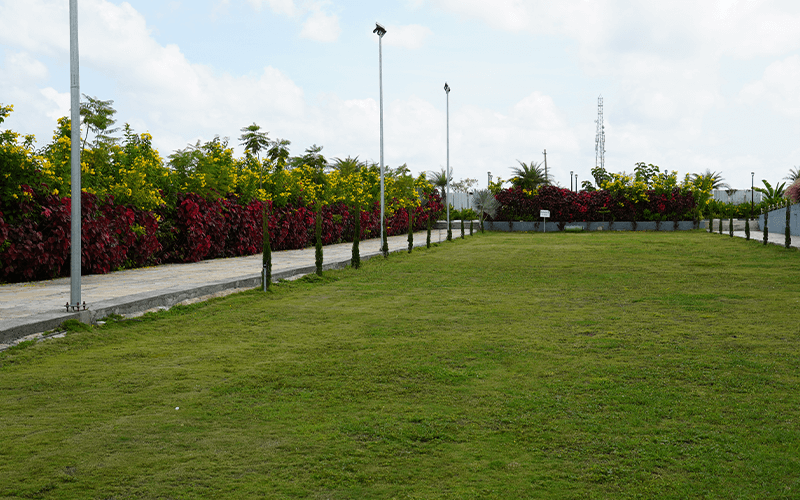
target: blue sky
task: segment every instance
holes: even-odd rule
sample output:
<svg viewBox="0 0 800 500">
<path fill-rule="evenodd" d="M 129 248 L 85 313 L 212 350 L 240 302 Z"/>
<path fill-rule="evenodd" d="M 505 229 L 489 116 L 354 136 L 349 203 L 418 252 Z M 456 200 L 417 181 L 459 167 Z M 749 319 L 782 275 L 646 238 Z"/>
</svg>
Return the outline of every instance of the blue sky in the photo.
<svg viewBox="0 0 800 500">
<path fill-rule="evenodd" d="M 270 132 L 270 137 L 290 139 L 294 155 L 317 143 L 329 157 L 379 158 L 378 111 L 378 41 L 372 30 L 377 20 L 387 27 L 383 51 L 386 164 L 407 164 L 415 172 L 438 169 L 446 164 L 444 81 L 449 82 L 451 163 L 456 179 L 470 177 L 485 185 L 487 171 L 508 179 L 517 160 L 541 162 L 545 148 L 555 181 L 568 188 L 570 170 L 586 180 L 595 161 L 594 144 L 598 96 L 605 98 L 606 168 L 630 173 L 638 160 L 683 173 L 718 170 L 733 187 L 749 188 L 751 172 L 774 183 L 800 164 L 800 2 L 743 0 L 649 2 L 566 0 L 559 2 L 512 0 L 405 0 L 378 2 L 323 0 L 243 0 L 153 1 L 79 0 L 81 92 L 114 102 L 119 123 L 129 122 L 137 132 L 149 131 L 163 157 L 191 143 L 221 135 L 237 146 L 241 128 L 254 122 Z M 69 114 L 68 0 L 0 0 L 0 102 L 16 106 L 5 127 L 36 135 L 40 146 L 48 142 L 57 118 Z"/>
</svg>

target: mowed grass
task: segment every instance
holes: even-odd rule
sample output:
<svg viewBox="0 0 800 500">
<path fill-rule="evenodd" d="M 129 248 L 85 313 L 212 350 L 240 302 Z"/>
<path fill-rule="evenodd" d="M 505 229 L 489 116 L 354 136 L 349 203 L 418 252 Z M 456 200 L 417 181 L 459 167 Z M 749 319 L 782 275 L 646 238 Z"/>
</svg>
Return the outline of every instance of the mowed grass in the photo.
<svg viewBox="0 0 800 500">
<path fill-rule="evenodd" d="M 53 498 L 800 498 L 800 252 L 724 236 L 692 233 L 489 234 L 365 263 L 363 269 L 329 272 L 322 278 L 280 284 L 268 295 L 256 290 L 82 332 L 0 353 L 0 497 Z"/>
</svg>

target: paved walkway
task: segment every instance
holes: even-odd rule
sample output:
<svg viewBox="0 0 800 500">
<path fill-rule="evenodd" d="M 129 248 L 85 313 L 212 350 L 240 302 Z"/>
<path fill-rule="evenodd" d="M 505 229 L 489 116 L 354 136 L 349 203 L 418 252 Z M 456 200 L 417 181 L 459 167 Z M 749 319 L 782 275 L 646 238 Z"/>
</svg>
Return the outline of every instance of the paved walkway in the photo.
<svg viewBox="0 0 800 500">
<path fill-rule="evenodd" d="M 785 233 L 776 233 L 770 232 L 768 235 L 768 243 L 781 246 L 785 246 Z M 763 232 L 759 230 L 755 231 L 751 230 L 749 239 L 757 241 L 759 244 L 763 244 Z M 794 248 L 800 248 L 800 236 L 792 236 L 790 246 Z M 746 238 L 746 234 L 745 231 L 734 231 L 734 237 Z M 721 235 L 715 229 L 714 234 L 717 236 L 721 236 L 730 237 L 729 232 L 724 229 Z"/>
<path fill-rule="evenodd" d="M 133 314 L 156 308 L 167 308 L 176 304 L 223 295 L 232 291 L 261 286 L 262 255 L 217 259 L 185 264 L 171 264 L 113 272 L 108 274 L 83 276 L 81 282 L 81 300 L 86 302 L 88 311 L 67 312 L 65 307 L 70 299 L 70 277 L 46 281 L 0 285 L 0 346 L 29 335 L 54 329 L 67 319 L 79 319 L 85 322 L 92 322 L 112 314 Z M 315 272 L 315 248 L 273 252 L 273 280 L 287 279 Z M 343 243 L 324 247 L 324 269 L 345 268 L 350 262 L 353 243 Z M 365 260 L 380 254 L 380 241 L 376 238 L 360 242 L 361 259 Z M 388 237 L 389 252 L 407 251 L 407 235 Z M 431 239 L 432 243 L 446 241 L 446 229 L 433 229 Z M 426 232 L 414 233 L 414 247 L 426 245 Z M 453 226 L 453 238 L 460 237 L 460 228 Z"/>
</svg>

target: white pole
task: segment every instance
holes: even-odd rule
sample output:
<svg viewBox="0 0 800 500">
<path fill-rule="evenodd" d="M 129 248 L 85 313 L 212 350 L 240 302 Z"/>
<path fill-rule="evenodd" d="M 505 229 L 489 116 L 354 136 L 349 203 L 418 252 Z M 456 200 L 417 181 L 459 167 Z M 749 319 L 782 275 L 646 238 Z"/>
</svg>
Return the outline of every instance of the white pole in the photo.
<svg viewBox="0 0 800 500">
<path fill-rule="evenodd" d="M 447 239 L 449 242 L 452 238 L 452 234 L 450 224 L 450 212 L 449 207 L 450 203 L 449 182 L 450 173 L 449 156 L 449 94 L 450 88 L 446 82 L 444 88 L 447 97 L 446 114 L 447 119 L 446 124 L 447 148 L 446 182 L 446 197 L 445 197 L 447 208 L 447 226 L 448 230 L 447 235 Z"/>
<path fill-rule="evenodd" d="M 379 71 L 380 113 L 380 181 L 381 203 L 381 231 L 380 235 L 381 241 L 380 248 L 386 258 L 388 255 L 388 248 L 384 245 L 385 237 L 385 209 L 384 174 L 384 149 L 383 126 L 383 108 L 382 85 L 382 38 L 386 31 L 380 24 L 376 23 L 376 27 L 373 32 L 378 34 L 379 38 Z"/>
<path fill-rule="evenodd" d="M 79 66 L 77 0 L 70 0 L 69 4 L 70 20 L 70 66 L 71 88 L 71 268 L 70 305 L 74 309 L 80 305 L 81 299 L 81 182 L 80 109 Z"/>
</svg>

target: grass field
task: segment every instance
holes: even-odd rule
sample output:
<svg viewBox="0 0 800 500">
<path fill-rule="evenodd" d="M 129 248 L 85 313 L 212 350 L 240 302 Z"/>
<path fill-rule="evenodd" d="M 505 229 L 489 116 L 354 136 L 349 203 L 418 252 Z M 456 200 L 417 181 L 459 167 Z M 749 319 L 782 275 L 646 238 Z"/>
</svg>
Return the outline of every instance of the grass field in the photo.
<svg viewBox="0 0 800 500">
<path fill-rule="evenodd" d="M 128 321 L 118 321 L 35 345 L 22 345 L 0 354 L 0 498 L 16 498 L 800 498 L 800 252 L 702 232 L 676 233 L 487 234 L 366 263 L 361 270 L 348 269 L 277 286 L 270 294 L 253 291 Z"/>
</svg>

